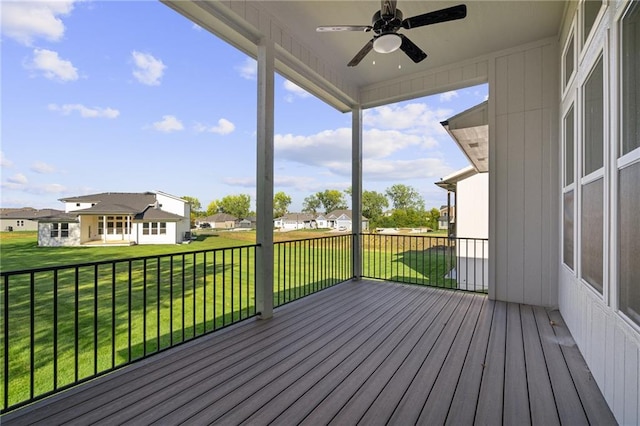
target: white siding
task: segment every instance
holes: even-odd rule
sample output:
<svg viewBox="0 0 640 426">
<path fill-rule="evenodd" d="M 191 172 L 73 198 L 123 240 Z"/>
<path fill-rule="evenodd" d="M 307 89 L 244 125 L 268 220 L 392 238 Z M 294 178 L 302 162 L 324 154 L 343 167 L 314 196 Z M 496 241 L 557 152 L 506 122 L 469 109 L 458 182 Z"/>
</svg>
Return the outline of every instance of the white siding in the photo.
<svg viewBox="0 0 640 426">
<path fill-rule="evenodd" d="M 489 81 L 490 91 L 490 175 L 489 179 L 490 233 L 490 295 L 493 299 L 545 306 L 557 306 L 557 286 L 556 267 L 559 254 L 557 243 L 559 229 L 557 221 L 558 197 L 558 150 L 557 123 L 552 117 L 558 117 L 558 48 L 556 40 L 546 40 L 496 56 L 490 63 Z"/>
<path fill-rule="evenodd" d="M 488 173 L 480 173 L 458 182 L 456 186 L 456 201 L 457 205 L 456 220 L 456 233 L 458 237 L 469 238 L 488 238 L 489 210 L 489 177 Z"/>
<path fill-rule="evenodd" d="M 80 225 L 77 223 L 69 223 L 69 236 L 64 238 L 60 237 L 51 237 L 51 231 L 53 227 L 53 223 L 44 223 L 40 222 L 38 228 L 38 246 L 45 246 L 55 247 L 64 246 L 75 246 L 80 245 Z"/>
</svg>

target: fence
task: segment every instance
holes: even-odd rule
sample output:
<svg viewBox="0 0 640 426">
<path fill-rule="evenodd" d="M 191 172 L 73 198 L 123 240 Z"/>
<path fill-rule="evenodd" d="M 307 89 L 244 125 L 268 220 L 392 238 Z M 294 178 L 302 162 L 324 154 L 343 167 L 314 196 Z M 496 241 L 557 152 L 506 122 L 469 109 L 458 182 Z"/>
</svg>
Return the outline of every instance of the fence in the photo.
<svg viewBox="0 0 640 426">
<path fill-rule="evenodd" d="M 453 289 L 481 292 L 488 292 L 488 240 L 475 238 L 434 237 L 419 235 L 404 235 L 362 234 L 363 256 L 363 277 Z"/>
<path fill-rule="evenodd" d="M 1 390 L 2 412 L 18 407 L 213 331 L 255 315 L 255 245 L 165 255 L 0 273 L 2 283 L 2 353 L 3 385 Z"/>
</svg>

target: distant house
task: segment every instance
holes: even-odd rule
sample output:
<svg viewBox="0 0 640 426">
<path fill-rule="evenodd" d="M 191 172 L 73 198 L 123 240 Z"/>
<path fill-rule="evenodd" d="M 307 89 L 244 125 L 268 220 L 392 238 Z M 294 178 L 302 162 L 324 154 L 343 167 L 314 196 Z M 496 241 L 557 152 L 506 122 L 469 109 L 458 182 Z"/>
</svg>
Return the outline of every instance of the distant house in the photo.
<svg viewBox="0 0 640 426">
<path fill-rule="evenodd" d="M 0 230 L 7 231 L 38 231 L 38 223 L 41 219 L 64 213 L 63 211 L 52 209 L 42 209 L 38 210 L 33 208 L 26 208 L 8 209 L 4 208 L 0 214 Z"/>
<path fill-rule="evenodd" d="M 283 230 L 308 229 L 323 229 L 352 230 L 352 214 L 351 210 L 335 210 L 325 215 L 308 213 L 289 213 L 279 218 L 274 219 L 274 227 Z M 366 217 L 362 217 L 362 229 L 367 231 L 369 221 Z"/>
<path fill-rule="evenodd" d="M 238 226 L 239 219 L 229 214 L 225 213 L 216 213 L 216 214 L 209 216 L 197 219 L 195 223 L 198 228 L 208 227 L 218 229 L 230 229 L 234 228 Z"/>
<path fill-rule="evenodd" d="M 105 245 L 112 244 L 175 244 L 190 240 L 190 206 L 188 202 L 179 197 L 158 191 L 139 193 L 104 193 L 65 198 L 59 200 L 65 203 L 65 211 L 56 213 L 40 218 L 38 222 L 38 246 L 77 246 L 87 244 Z"/>
<path fill-rule="evenodd" d="M 438 230 L 447 230 L 451 227 L 452 229 L 455 224 L 455 205 L 444 205 L 439 208 L 440 215 L 438 219 Z"/>
</svg>

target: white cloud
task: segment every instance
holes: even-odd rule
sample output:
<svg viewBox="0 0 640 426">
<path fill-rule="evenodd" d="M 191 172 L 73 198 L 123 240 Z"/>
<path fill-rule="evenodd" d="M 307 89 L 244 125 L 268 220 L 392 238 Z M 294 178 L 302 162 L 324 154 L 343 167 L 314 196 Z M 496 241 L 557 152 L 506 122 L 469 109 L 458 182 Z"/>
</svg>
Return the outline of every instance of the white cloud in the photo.
<svg viewBox="0 0 640 426">
<path fill-rule="evenodd" d="M 8 159 L 2 151 L 0 151 L 0 166 L 4 168 L 10 168 L 14 165 L 12 161 Z"/>
<path fill-rule="evenodd" d="M 438 158 L 418 158 L 410 160 L 388 160 L 372 159 L 368 160 L 363 163 L 363 175 L 367 180 L 384 181 L 395 180 L 426 179 L 428 182 L 435 181 L 442 176 L 445 176 L 453 172 L 452 168 L 446 164 L 445 160 Z"/>
<path fill-rule="evenodd" d="M 24 174 L 20 173 L 16 173 L 16 174 L 12 176 L 7 178 L 7 182 L 18 185 L 24 185 L 28 184 L 28 180 L 26 176 Z"/>
<path fill-rule="evenodd" d="M 363 122 L 365 126 L 386 129 L 398 129 L 430 136 L 446 134 L 440 123 L 453 114 L 453 110 L 443 108 L 433 109 L 428 105 L 424 103 L 412 103 L 400 106 L 398 105 L 392 105 L 384 106 L 364 111 L 363 116 Z"/>
<path fill-rule="evenodd" d="M 133 71 L 134 77 L 142 84 L 153 86 L 159 85 L 164 73 L 166 66 L 162 61 L 154 57 L 150 54 L 133 51 L 132 56 L 135 67 Z"/>
<path fill-rule="evenodd" d="M 446 102 L 450 101 L 455 98 L 459 97 L 459 93 L 458 92 L 454 90 L 455 91 L 450 91 L 440 94 L 439 98 L 440 102 Z"/>
<path fill-rule="evenodd" d="M 33 163 L 30 168 L 31 170 L 37 173 L 44 174 L 54 173 L 56 171 L 54 167 L 53 166 L 43 162 L 39 161 Z"/>
<path fill-rule="evenodd" d="M 40 72 L 48 79 L 64 82 L 77 80 L 79 77 L 77 68 L 69 61 L 60 58 L 57 52 L 45 49 L 35 49 L 33 52 L 33 60 L 24 66 L 28 69 Z"/>
<path fill-rule="evenodd" d="M 180 131 L 184 129 L 182 122 L 174 116 L 170 115 L 164 115 L 161 121 L 154 122 L 152 126 L 156 130 L 167 133 L 175 131 Z"/>
<path fill-rule="evenodd" d="M 235 125 L 230 121 L 226 119 L 220 118 L 216 126 L 209 126 L 199 123 L 195 123 L 194 130 L 199 133 L 208 132 L 217 134 L 224 135 L 232 133 L 235 129 Z"/>
<path fill-rule="evenodd" d="M 307 98 L 311 96 L 307 91 L 301 88 L 294 83 L 288 80 L 285 80 L 283 85 L 285 89 L 289 94 L 285 98 L 286 101 L 290 103 L 294 101 L 296 97 L 301 98 Z"/>
<path fill-rule="evenodd" d="M 2 1 L 1 23 L 2 33 L 24 45 L 31 46 L 35 39 L 42 38 L 49 41 L 60 41 L 64 35 L 65 27 L 60 17 L 70 14 L 73 9 L 74 0 L 58 0 L 54 1 Z"/>
<path fill-rule="evenodd" d="M 257 75 L 257 61 L 251 58 L 246 58 L 243 63 L 235 67 L 235 68 L 239 73 L 242 78 L 249 80 L 255 80 Z"/>
<path fill-rule="evenodd" d="M 64 115 L 69 115 L 74 111 L 79 113 L 82 118 L 104 118 L 113 119 L 118 117 L 120 113 L 118 110 L 112 108 L 92 107 L 87 107 L 81 104 L 66 104 L 62 105 L 52 104 L 48 104 L 48 110 L 59 112 Z"/>
</svg>

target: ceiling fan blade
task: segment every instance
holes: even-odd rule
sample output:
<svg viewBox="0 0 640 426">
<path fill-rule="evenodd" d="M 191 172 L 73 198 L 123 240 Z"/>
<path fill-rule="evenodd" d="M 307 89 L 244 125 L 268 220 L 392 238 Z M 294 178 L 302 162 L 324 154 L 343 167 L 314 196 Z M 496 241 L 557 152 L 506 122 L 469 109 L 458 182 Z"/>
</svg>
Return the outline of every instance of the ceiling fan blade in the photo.
<svg viewBox="0 0 640 426">
<path fill-rule="evenodd" d="M 463 4 L 431 12 L 405 19 L 402 23 L 403 28 L 407 29 L 449 21 L 465 18 L 467 13 L 466 5 Z"/>
<path fill-rule="evenodd" d="M 396 6 L 397 0 L 381 0 L 381 6 L 380 15 L 384 17 L 395 17 L 396 13 Z"/>
<path fill-rule="evenodd" d="M 427 57 L 427 54 L 423 51 L 403 34 L 397 34 L 401 37 L 402 41 L 400 48 L 411 59 L 416 63 L 419 63 Z"/>
<path fill-rule="evenodd" d="M 348 64 L 348 67 L 353 67 L 359 64 L 364 57 L 373 49 L 373 44 L 374 40 L 372 38 L 354 57 Z"/>
<path fill-rule="evenodd" d="M 368 25 L 364 26 L 362 25 L 358 26 L 354 25 L 345 25 L 341 26 L 339 25 L 337 26 L 320 26 L 316 28 L 316 32 L 334 32 L 351 31 L 355 31 L 366 32 L 371 31 L 373 27 Z"/>
</svg>

